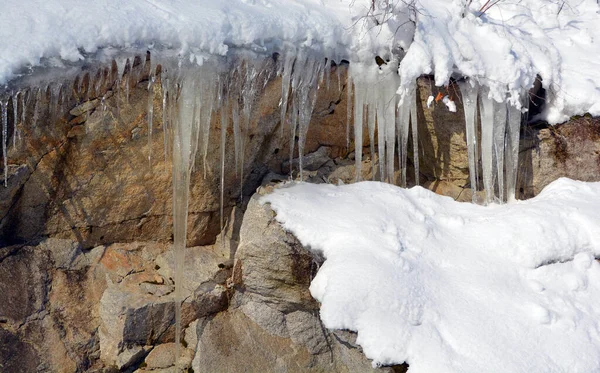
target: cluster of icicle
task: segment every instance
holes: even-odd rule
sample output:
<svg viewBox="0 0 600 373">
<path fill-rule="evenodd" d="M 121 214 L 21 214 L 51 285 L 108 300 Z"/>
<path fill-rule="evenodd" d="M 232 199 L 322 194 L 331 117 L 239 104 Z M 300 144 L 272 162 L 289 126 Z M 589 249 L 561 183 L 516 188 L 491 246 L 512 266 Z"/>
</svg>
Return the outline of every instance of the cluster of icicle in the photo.
<svg viewBox="0 0 600 373">
<path fill-rule="evenodd" d="M 528 101 L 528 95 L 525 91 L 521 96 L 521 105 L 514 106 L 506 102 L 499 103 L 488 97 L 487 88 L 480 88 L 475 81 L 463 81 L 458 83 L 462 94 L 466 126 L 466 135 L 471 186 L 473 193 L 473 202 L 478 202 L 476 193 L 479 185 L 479 161 L 481 161 L 481 172 L 485 194 L 484 204 L 495 202 L 501 203 L 506 201 L 511 202 L 515 200 L 517 178 L 520 130 L 524 115 L 527 111 Z M 479 106 L 480 121 L 478 121 L 477 110 Z M 478 143 L 478 131 L 480 134 L 481 144 Z M 481 123 L 480 132 L 477 127 L 477 123 Z"/>
<path fill-rule="evenodd" d="M 400 81 L 397 72 L 397 64 L 391 61 L 380 66 L 352 63 L 349 70 L 347 95 L 348 99 L 348 120 L 347 131 L 349 144 L 350 122 L 354 118 L 354 131 L 356 172 L 356 181 L 360 181 L 361 175 L 363 139 L 363 130 L 366 125 L 368 130 L 371 150 L 372 173 L 374 181 L 379 174 L 379 180 L 384 182 L 395 183 L 395 147 L 398 143 L 398 166 L 401 173 L 401 186 L 407 186 L 406 170 L 407 166 L 409 131 L 412 127 L 413 158 L 415 171 L 415 185 L 419 184 L 418 134 L 417 127 L 416 82 L 401 96 L 396 94 Z M 376 142 L 379 167 L 378 171 L 375 159 L 375 146 Z M 377 141 L 374 138 L 377 131 Z"/>
<path fill-rule="evenodd" d="M 190 177 L 197 159 L 203 159 L 205 176 L 211 125 L 215 120 L 220 126 L 220 182 L 221 230 L 224 226 L 223 210 L 225 167 L 234 167 L 241 184 L 244 179 L 244 154 L 254 104 L 270 80 L 278 74 L 282 79 L 281 120 L 281 131 L 290 130 L 292 148 L 290 156 L 294 155 L 294 144 L 297 137 L 298 153 L 301 161 L 307 133 L 319 87 L 323 84 L 330 84 L 329 69 L 325 67 L 330 61 L 302 51 L 297 53 L 286 53 L 274 58 L 257 60 L 240 58 L 232 63 L 233 69 L 223 68 L 219 60 L 207 60 L 200 66 L 190 66 L 180 63 L 161 62 L 161 79 L 163 98 L 163 125 L 166 133 L 170 133 L 172 147 L 173 171 L 173 223 L 175 263 L 176 340 L 180 340 L 181 326 L 182 281 L 185 251 L 188 201 Z M 225 156 L 228 128 L 234 136 L 235 165 L 225 165 Z M 152 97 L 148 99 L 149 127 L 152 127 Z M 152 96 L 151 84 L 156 80 L 152 75 L 149 80 L 149 91 Z M 302 160 L 298 168 L 302 178 Z"/>
</svg>

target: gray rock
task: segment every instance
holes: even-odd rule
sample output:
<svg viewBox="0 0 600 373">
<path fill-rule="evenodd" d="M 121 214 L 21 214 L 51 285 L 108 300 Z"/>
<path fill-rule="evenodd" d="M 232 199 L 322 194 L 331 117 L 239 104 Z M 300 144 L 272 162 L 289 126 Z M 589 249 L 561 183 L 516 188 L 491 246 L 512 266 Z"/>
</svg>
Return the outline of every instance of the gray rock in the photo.
<svg viewBox="0 0 600 373">
<path fill-rule="evenodd" d="M 156 369 L 167 368 L 175 365 L 175 353 L 176 347 L 175 343 L 166 343 L 155 346 L 150 352 L 144 361 L 145 361 L 147 369 Z"/>
<path fill-rule="evenodd" d="M 294 311 L 300 308 L 318 309 L 317 302 L 312 298 L 308 289 L 313 273 L 317 267 L 312 254 L 302 246 L 296 238 L 281 229 L 274 219 L 274 214 L 269 206 L 260 204 L 258 195 L 254 195 L 249 202 L 240 233 L 241 241 L 236 257 L 236 264 L 234 268 L 234 278 L 238 283 L 238 287 L 243 289 L 249 297 L 260 303 L 267 303 L 278 311 L 286 313 Z"/>
<path fill-rule="evenodd" d="M 316 171 L 332 159 L 330 157 L 331 152 L 331 148 L 323 146 L 321 146 L 314 152 L 307 154 L 302 157 L 302 163 L 303 170 L 308 171 Z M 282 167 L 283 172 L 288 173 L 290 172 L 290 166 L 294 169 L 298 169 L 300 161 L 298 157 L 289 161 L 283 162 Z"/>
</svg>

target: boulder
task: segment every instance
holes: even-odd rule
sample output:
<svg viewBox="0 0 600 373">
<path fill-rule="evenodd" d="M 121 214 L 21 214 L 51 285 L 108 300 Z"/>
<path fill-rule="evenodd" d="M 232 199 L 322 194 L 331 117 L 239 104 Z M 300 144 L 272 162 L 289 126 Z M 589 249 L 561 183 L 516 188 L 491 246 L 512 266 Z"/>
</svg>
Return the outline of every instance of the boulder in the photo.
<svg viewBox="0 0 600 373">
<path fill-rule="evenodd" d="M 293 235 L 284 231 L 274 219 L 275 214 L 268 205 L 261 204 L 257 193 L 249 202 L 240 232 L 240 242 L 233 271 L 233 281 L 236 292 L 228 310 L 199 320 L 197 327 L 198 344 L 192 367 L 195 372 L 393 372 L 392 368 L 373 368 L 356 344 L 352 344 L 352 333 L 335 332 L 325 329 L 319 317 L 319 304 L 311 296 L 308 288 L 312 277 L 322 262 L 322 258 L 303 247 Z M 336 337 L 337 333 L 346 337 Z"/>
</svg>

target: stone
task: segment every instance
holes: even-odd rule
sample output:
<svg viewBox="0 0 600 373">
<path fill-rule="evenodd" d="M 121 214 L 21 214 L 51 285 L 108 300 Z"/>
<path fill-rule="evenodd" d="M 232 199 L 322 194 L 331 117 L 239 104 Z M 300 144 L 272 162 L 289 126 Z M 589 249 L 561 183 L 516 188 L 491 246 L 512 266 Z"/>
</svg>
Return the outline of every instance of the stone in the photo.
<svg viewBox="0 0 600 373">
<path fill-rule="evenodd" d="M 329 161 L 332 159 L 330 157 L 331 151 L 330 147 L 321 146 L 314 152 L 307 154 L 302 157 L 303 166 L 303 170 L 308 171 L 316 171 Z M 290 173 L 290 165 L 293 170 L 298 170 L 300 161 L 299 157 L 289 161 L 285 161 L 282 166 L 282 171 L 286 173 Z"/>
<path fill-rule="evenodd" d="M 527 199 L 539 194 L 544 187 L 561 176 L 584 181 L 600 181 L 600 118 L 592 118 L 585 116 L 576 118 L 562 124 L 545 128 L 526 127 L 521 141 L 517 187 L 517 197 L 521 199 Z"/>
<path fill-rule="evenodd" d="M 240 282 L 236 286 L 252 296 L 256 301 L 265 302 L 281 312 L 289 312 L 301 307 L 318 308 L 316 301 L 311 297 L 308 287 L 311 277 L 318 266 L 314 259 L 313 255 L 304 248 L 293 235 L 284 231 L 275 223 L 273 211 L 266 205 L 262 205 L 259 200 L 259 195 L 254 195 L 249 202 L 240 232 L 241 241 L 236 256 L 235 272 L 237 266 L 241 274 Z"/>
<path fill-rule="evenodd" d="M 4 372 L 19 373 L 24 373 L 35 372 L 39 364 L 38 356 L 34 348 L 30 345 L 22 340 L 16 335 L 0 327 L 0 367 Z"/>
<path fill-rule="evenodd" d="M 108 285 L 99 302 L 100 316 L 99 338 L 101 359 L 106 365 L 117 364 L 119 358 L 126 348 L 137 346 L 149 346 L 174 341 L 175 308 L 172 277 L 173 272 L 170 246 L 152 243 L 114 244 L 107 248 L 101 262 L 107 272 Z M 187 254 L 183 290 L 184 301 L 182 305 L 182 328 L 186 327 L 194 320 L 220 311 L 227 308 L 228 300 L 226 287 L 216 281 L 224 283 L 231 270 L 218 267 L 219 257 L 207 247 L 187 248 Z"/>
<path fill-rule="evenodd" d="M 147 369 L 156 369 L 167 368 L 175 365 L 175 353 L 176 347 L 175 343 L 166 343 L 155 346 L 150 352 L 144 361 Z"/>
</svg>

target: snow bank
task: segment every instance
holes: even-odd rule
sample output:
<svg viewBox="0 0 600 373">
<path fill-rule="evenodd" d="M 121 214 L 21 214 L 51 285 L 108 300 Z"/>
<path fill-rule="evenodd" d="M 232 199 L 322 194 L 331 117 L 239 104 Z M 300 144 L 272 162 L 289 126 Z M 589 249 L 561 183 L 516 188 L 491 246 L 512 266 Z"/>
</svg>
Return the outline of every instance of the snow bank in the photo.
<svg viewBox="0 0 600 373">
<path fill-rule="evenodd" d="M 408 190 L 377 182 L 365 182 L 344 186 L 297 184 L 280 188 L 263 198 L 277 213 L 276 219 L 306 246 L 322 252 L 327 259 L 310 286 L 311 294 L 321 302 L 321 315 L 326 327 L 358 331 L 358 342 L 374 364 L 410 363 L 410 373 L 429 372 L 524 372 L 595 372 L 600 370 L 600 266 L 594 257 L 600 255 L 600 183 L 587 183 L 561 179 L 549 185 L 537 198 L 512 204 L 483 206 L 457 202 L 419 187 Z"/>
</svg>

